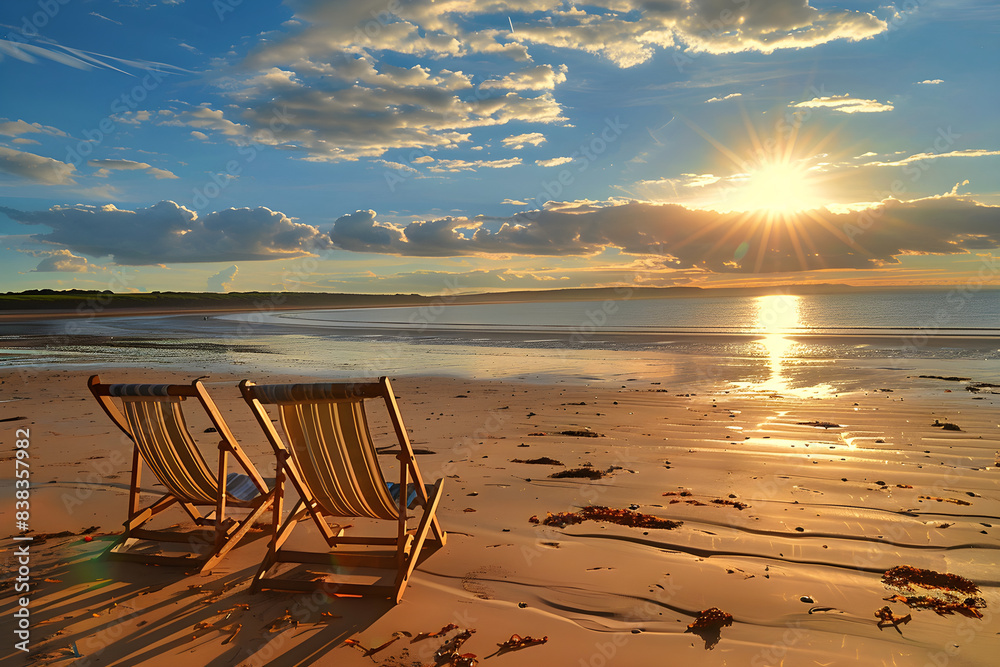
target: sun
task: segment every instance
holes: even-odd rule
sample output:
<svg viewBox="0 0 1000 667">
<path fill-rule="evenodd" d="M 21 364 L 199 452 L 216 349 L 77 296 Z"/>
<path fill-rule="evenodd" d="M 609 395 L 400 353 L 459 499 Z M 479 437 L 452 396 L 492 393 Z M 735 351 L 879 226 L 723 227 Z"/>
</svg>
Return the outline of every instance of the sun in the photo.
<svg viewBox="0 0 1000 667">
<path fill-rule="evenodd" d="M 821 207 L 822 195 L 816 179 L 804 162 L 785 160 L 761 162 L 751 168 L 747 172 L 735 175 L 730 179 L 733 189 L 726 203 L 733 209 L 747 211 L 790 212 L 813 209 Z"/>
</svg>

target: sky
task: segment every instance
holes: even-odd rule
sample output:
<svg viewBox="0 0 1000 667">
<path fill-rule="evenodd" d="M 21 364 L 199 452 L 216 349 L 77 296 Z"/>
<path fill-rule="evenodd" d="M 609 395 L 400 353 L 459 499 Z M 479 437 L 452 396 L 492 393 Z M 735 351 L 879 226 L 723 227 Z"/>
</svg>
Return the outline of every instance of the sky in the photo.
<svg viewBox="0 0 1000 667">
<path fill-rule="evenodd" d="M 724 287 L 824 283 L 915 286 L 1000 284 L 1000 5 L 982 0 L 871 2 L 807 0 L 598 0 L 577 4 L 552 0 L 6 0 L 0 14 L 0 292 L 47 288 L 128 291 L 313 291 L 433 294 L 627 285 Z"/>
</svg>

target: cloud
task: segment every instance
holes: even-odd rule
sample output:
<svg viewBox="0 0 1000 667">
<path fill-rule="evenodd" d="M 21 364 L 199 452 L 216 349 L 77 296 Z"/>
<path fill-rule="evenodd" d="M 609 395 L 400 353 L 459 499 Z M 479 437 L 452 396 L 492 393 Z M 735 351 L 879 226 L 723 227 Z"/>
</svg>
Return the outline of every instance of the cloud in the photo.
<svg viewBox="0 0 1000 667">
<path fill-rule="evenodd" d="M 899 160 L 888 162 L 870 162 L 859 166 L 895 167 L 921 161 L 948 158 L 974 158 L 983 157 L 1000 156 L 1000 150 L 974 149 L 963 149 L 965 150 L 952 151 L 944 153 L 918 153 Z"/>
<path fill-rule="evenodd" d="M 75 184 L 73 177 L 76 169 L 74 165 L 49 158 L 0 146 L 0 172 L 6 172 L 27 180 L 46 185 L 68 185 Z"/>
<path fill-rule="evenodd" d="M 556 158 L 537 160 L 535 161 L 536 165 L 544 167 L 551 167 L 558 166 L 572 162 L 575 159 L 571 157 L 554 157 Z"/>
<path fill-rule="evenodd" d="M 795 108 L 827 108 L 844 113 L 875 113 L 891 111 L 895 108 L 890 103 L 882 104 L 875 100 L 853 98 L 846 94 L 839 96 L 826 96 L 790 105 Z"/>
<path fill-rule="evenodd" d="M 23 134 L 36 133 L 42 133 L 50 136 L 67 137 L 66 133 L 54 127 L 43 125 L 39 123 L 29 123 L 20 119 L 13 121 L 5 118 L 0 120 L 0 135 L 13 137 L 17 137 Z"/>
<path fill-rule="evenodd" d="M 340 275 L 319 280 L 314 285 L 318 288 L 332 289 L 341 291 L 383 293 L 414 292 L 430 294 L 445 292 L 451 294 L 455 291 L 484 290 L 551 289 L 579 285 L 581 276 L 551 275 L 543 271 L 503 269 L 481 269 L 458 272 L 440 271 L 413 271 L 382 275 L 367 274 L 354 276 Z"/>
<path fill-rule="evenodd" d="M 207 291 L 212 292 L 230 292 L 234 284 L 234 280 L 238 273 L 238 266 L 234 265 L 220 271 L 207 279 Z"/>
<path fill-rule="evenodd" d="M 558 84 L 566 81 L 567 66 L 563 64 L 556 68 L 549 65 L 540 65 L 524 69 L 513 73 L 500 79 L 488 79 L 481 84 L 480 88 L 486 90 L 492 89 L 523 90 L 551 90 Z"/>
<path fill-rule="evenodd" d="M 438 173 L 449 172 L 472 171 L 482 168 L 502 169 L 521 165 L 523 160 L 519 157 L 496 160 L 479 160 L 469 161 L 457 159 L 445 160 L 437 160 L 433 165 L 429 167 L 430 171 Z"/>
<path fill-rule="evenodd" d="M 546 142 L 546 138 L 542 133 L 535 132 L 510 136 L 502 140 L 503 145 L 514 150 L 521 150 L 528 144 L 534 146 L 538 146 Z"/>
<path fill-rule="evenodd" d="M 200 131 L 194 130 L 189 133 L 194 138 L 203 141 L 207 141 L 209 136 Z"/>
<path fill-rule="evenodd" d="M 918 85 L 936 85 L 944 83 L 944 80 L 940 79 L 930 79 L 917 82 Z"/>
<path fill-rule="evenodd" d="M 295 90 L 273 90 L 243 101 L 247 106 L 238 112 L 226 111 L 205 106 L 168 110 L 153 121 L 163 125 L 191 127 L 202 133 L 216 132 L 236 145 L 259 144 L 299 152 L 309 161 L 353 161 L 367 157 L 380 157 L 391 149 L 416 148 L 427 150 L 453 148 L 470 141 L 470 129 L 516 122 L 548 124 L 564 122 L 561 108 L 550 93 L 525 97 L 516 92 L 485 94 L 468 99 L 432 85 L 412 87 L 387 85 L 372 87 L 356 84 L 334 90 L 297 83 Z M 229 118 L 233 113 L 238 113 L 238 123 Z"/>
<path fill-rule="evenodd" d="M 573 7 L 563 10 L 558 3 L 536 3 L 533 8 L 537 10 L 550 10 L 546 17 L 519 25 L 510 37 L 521 42 L 542 44 L 557 48 L 582 50 L 606 58 L 620 67 L 631 67 L 648 61 L 656 49 L 686 46 L 686 52 L 719 54 L 752 51 L 768 53 L 781 49 L 809 48 L 840 39 L 855 41 L 870 38 L 887 30 L 888 24 L 870 13 L 852 11 L 819 9 L 810 6 L 808 0 L 772 0 L 768 2 L 734 2 L 730 0 L 693 0 L 683 3 L 646 0 L 596 0 L 584 9 Z M 693 59 L 685 53 L 677 53 L 674 61 L 683 64 Z M 467 9 L 467 3 L 455 3 Z"/>
<path fill-rule="evenodd" d="M 421 172 L 417 169 L 405 164 L 397 162 L 378 159 L 374 161 L 375 164 L 379 164 L 388 169 L 398 172 L 403 172 L 415 174 L 420 174 Z"/>
<path fill-rule="evenodd" d="M 727 0 L 595 0 L 578 7 L 559 0 L 521 0 L 511 1 L 439 0 L 330 2 L 326 0 L 289 0 L 295 18 L 264 34 L 240 63 L 222 58 L 215 63 L 213 84 L 226 101 L 196 108 L 175 108 L 173 117 L 159 121 L 187 127 L 209 136 L 216 134 L 234 143 L 254 141 L 301 154 L 304 160 L 337 162 L 381 156 L 394 149 L 440 150 L 481 142 L 474 135 L 476 129 L 509 124 L 555 124 L 567 122 L 553 91 L 568 78 L 566 65 L 534 64 L 534 60 L 560 50 L 585 51 L 627 68 L 647 61 L 661 48 L 695 53 L 729 53 L 811 47 L 834 40 L 861 40 L 887 30 L 885 22 L 868 13 L 811 7 L 808 0 L 775 0 L 764 3 Z M 476 86 L 472 75 L 442 65 L 461 62 L 489 62 L 493 74 Z M 496 17 L 515 15 L 515 30 L 496 26 Z M 422 63 L 406 67 L 398 64 L 416 58 Z"/>
<path fill-rule="evenodd" d="M 705 103 L 713 103 L 727 100 L 743 96 L 742 93 L 733 93 L 722 97 L 713 97 L 705 101 Z"/>
<path fill-rule="evenodd" d="M 65 46 L 47 38 L 26 35 L 19 31 L 17 41 L 0 39 L 0 57 L 7 56 L 28 63 L 36 63 L 40 57 L 77 69 L 85 70 L 94 69 L 110 69 L 125 74 L 130 74 L 125 68 L 152 71 L 160 73 L 186 73 L 190 71 L 171 65 L 154 61 L 120 58 Z M 40 43 L 31 43 L 31 38 Z"/>
<path fill-rule="evenodd" d="M 122 170 L 128 171 L 143 170 L 157 179 L 177 179 L 178 177 L 169 171 L 153 167 L 146 163 L 120 159 L 92 159 L 88 161 L 88 165 L 99 169 L 94 176 L 103 177 L 107 177 L 111 171 Z"/>
<path fill-rule="evenodd" d="M 93 11 L 88 13 L 89 15 L 121 26 L 123 24 L 116 20 L 107 17 L 99 13 Z"/>
<path fill-rule="evenodd" d="M 93 266 L 89 264 L 86 258 L 74 255 L 71 251 L 64 249 L 53 251 L 34 251 L 29 254 L 45 258 L 30 272 L 54 272 L 87 273 L 92 272 Z"/>
<path fill-rule="evenodd" d="M 1000 249 L 1000 209 L 959 196 L 947 195 L 906 202 L 890 199 L 863 211 L 835 213 L 822 209 L 801 214 L 787 224 L 777 224 L 765 213 L 721 213 L 670 204 L 603 202 L 568 202 L 502 219 L 451 217 L 411 222 L 403 226 L 380 222 L 372 210 L 342 216 L 335 223 L 330 238 L 340 249 L 405 256 L 438 257 L 487 255 L 564 256 L 593 256 L 611 247 L 628 254 L 656 256 L 677 269 L 695 269 L 723 273 L 768 273 L 831 269 L 869 269 L 898 263 L 898 257 L 905 254 L 964 254 L 976 249 Z M 745 243 L 749 250 L 737 258 L 736 249 Z"/>
<path fill-rule="evenodd" d="M 111 204 L 101 206 L 79 205 L 54 207 L 39 211 L 24 211 L 0 206 L 0 212 L 23 225 L 45 225 L 51 230 L 32 235 L 33 240 L 66 247 L 73 251 L 95 257 L 111 256 L 119 265 L 146 265 L 178 263 L 267 260 L 307 256 L 331 247 L 329 239 L 313 226 L 296 222 L 279 212 L 264 208 L 231 208 L 202 216 L 171 201 L 161 201 L 151 207 L 122 211 Z"/>
</svg>

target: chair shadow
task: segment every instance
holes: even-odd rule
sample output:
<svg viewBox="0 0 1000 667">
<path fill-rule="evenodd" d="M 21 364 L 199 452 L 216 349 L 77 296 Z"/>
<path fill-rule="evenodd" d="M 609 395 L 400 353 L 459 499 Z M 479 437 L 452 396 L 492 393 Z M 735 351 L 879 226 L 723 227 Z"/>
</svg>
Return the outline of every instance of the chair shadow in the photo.
<svg viewBox="0 0 1000 667">
<path fill-rule="evenodd" d="M 335 597 L 319 591 L 313 593 L 249 592 L 249 584 L 257 569 L 261 550 L 252 544 L 267 536 L 253 535 L 244 539 L 210 575 L 199 575 L 179 567 L 165 567 L 115 560 L 92 546 L 110 547 L 116 536 L 102 536 L 74 554 L 69 541 L 50 541 L 41 557 L 33 561 L 33 574 L 41 585 L 32 595 L 43 602 L 32 615 L 33 627 L 44 630 L 44 639 L 32 642 L 35 658 L 78 657 L 92 664 L 135 665 L 205 646 L 205 664 L 215 666 L 242 664 L 312 665 L 320 661 L 349 637 L 367 629 L 395 606 L 389 599 Z M 240 630 L 231 636 L 236 623 Z"/>
</svg>

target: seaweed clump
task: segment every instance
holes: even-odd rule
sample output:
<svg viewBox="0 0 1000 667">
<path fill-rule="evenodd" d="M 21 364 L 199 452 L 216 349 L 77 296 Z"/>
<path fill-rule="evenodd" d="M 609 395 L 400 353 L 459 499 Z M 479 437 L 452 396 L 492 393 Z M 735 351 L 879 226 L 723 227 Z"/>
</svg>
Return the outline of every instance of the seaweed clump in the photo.
<svg viewBox="0 0 1000 667">
<path fill-rule="evenodd" d="M 535 459 L 514 459 L 510 462 L 517 463 L 529 464 L 548 465 L 564 465 L 562 462 L 552 458 L 543 456 Z"/>
<path fill-rule="evenodd" d="M 683 522 L 658 517 L 629 510 L 619 509 L 600 506 L 588 506 L 583 508 L 578 512 L 563 512 L 555 514 L 548 513 L 546 518 L 540 521 L 536 515 L 528 519 L 532 523 L 560 528 L 570 525 L 581 523 L 586 520 L 606 522 L 633 527 L 669 530 L 681 526 Z"/>
<path fill-rule="evenodd" d="M 581 478 L 595 480 L 603 478 L 606 474 L 599 470 L 591 468 L 582 467 L 580 468 L 569 469 L 550 474 L 549 477 L 554 479 L 569 478 Z"/>
<path fill-rule="evenodd" d="M 906 604 L 909 608 L 922 609 L 931 609 L 941 616 L 956 613 L 973 618 L 982 618 L 983 614 L 980 610 L 986 607 L 984 599 L 977 596 L 981 589 L 973 582 L 956 574 L 944 573 L 904 565 L 892 568 L 883 574 L 882 581 L 886 587 L 905 593 L 919 593 L 915 595 L 895 594 L 886 600 Z"/>
<path fill-rule="evenodd" d="M 688 625 L 685 631 L 695 633 L 704 640 L 706 650 L 711 650 L 717 645 L 721 638 L 721 629 L 732 625 L 733 621 L 732 615 L 715 607 L 699 612 L 694 622 Z"/>
</svg>

